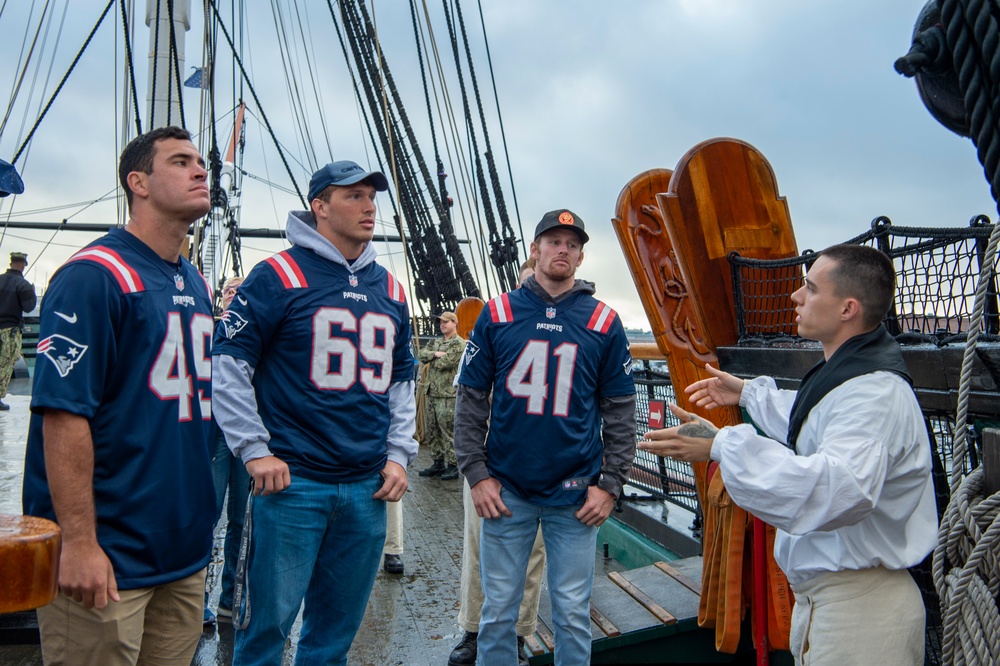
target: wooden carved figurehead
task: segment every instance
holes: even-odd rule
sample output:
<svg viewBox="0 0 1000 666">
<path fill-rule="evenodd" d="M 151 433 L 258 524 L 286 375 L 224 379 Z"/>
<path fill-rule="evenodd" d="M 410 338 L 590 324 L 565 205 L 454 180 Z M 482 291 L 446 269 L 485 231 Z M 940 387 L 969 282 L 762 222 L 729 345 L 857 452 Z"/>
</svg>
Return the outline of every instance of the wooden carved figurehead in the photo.
<svg viewBox="0 0 1000 666">
<path fill-rule="evenodd" d="M 739 410 L 734 408 L 721 408 L 710 413 L 692 406 L 683 392 L 683 387 L 708 376 L 703 366 L 707 363 L 718 366 L 714 348 L 707 336 L 700 312 L 691 301 L 662 212 L 657 203 L 657 194 L 668 190 L 673 172 L 667 169 L 653 169 L 637 175 L 623 188 L 616 205 L 616 217 L 612 220 L 660 351 L 666 356 L 677 403 L 683 409 L 699 413 L 719 425 L 740 423 Z M 698 468 L 695 474 L 703 476 L 703 469 Z"/>
<path fill-rule="evenodd" d="M 698 144 L 680 160 L 667 190 L 657 196 L 684 280 L 691 292 L 701 296 L 691 300 L 700 315 L 712 348 L 734 345 L 738 338 L 735 302 L 728 256 L 732 252 L 758 259 L 793 258 L 798 253 L 786 200 L 779 194 L 776 177 L 766 158 L 753 146 L 737 139 L 715 138 Z M 790 295 L 789 287 L 795 282 L 782 280 L 775 282 L 775 288 L 787 292 L 768 294 L 772 299 Z M 791 329 L 795 322 L 785 322 Z M 795 314 L 788 310 L 788 318 Z"/>
<path fill-rule="evenodd" d="M 642 173 L 627 184 L 618 199 L 614 224 L 660 349 L 666 355 L 678 405 L 692 411 L 683 389 L 692 382 L 708 377 L 704 364 L 717 365 L 716 349 L 737 343 L 739 332 L 729 258 L 731 252 L 758 259 L 789 258 L 798 255 L 786 201 L 779 195 L 774 174 L 766 159 L 748 143 L 732 139 L 714 139 L 697 145 L 683 157 L 674 171 L 655 169 Z M 733 654 L 739 641 L 743 615 L 751 602 L 754 610 L 754 642 L 759 651 L 787 647 L 792 598 L 786 580 L 774 562 L 772 552 L 774 530 L 755 520 L 750 531 L 750 517 L 732 502 L 714 465 L 692 465 L 705 520 L 703 544 L 704 565 L 698 624 L 716 629 L 716 649 Z M 718 426 L 741 423 L 738 407 L 725 407 L 702 414 Z M 781 280 L 768 287 L 768 297 L 787 302 L 793 280 Z M 754 586 L 745 585 L 743 577 L 753 551 Z M 751 542 L 744 538 L 753 531 Z"/>
</svg>

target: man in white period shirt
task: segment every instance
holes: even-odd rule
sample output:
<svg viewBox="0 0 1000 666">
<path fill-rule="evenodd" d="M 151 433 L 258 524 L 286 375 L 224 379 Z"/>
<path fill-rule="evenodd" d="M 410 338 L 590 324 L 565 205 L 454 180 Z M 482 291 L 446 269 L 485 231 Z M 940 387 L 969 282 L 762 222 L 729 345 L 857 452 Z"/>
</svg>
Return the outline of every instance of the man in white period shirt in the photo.
<svg viewBox="0 0 1000 666">
<path fill-rule="evenodd" d="M 687 387 L 694 405 L 705 408 L 738 404 L 745 407 L 766 438 L 746 424 L 718 429 L 705 420 L 672 406 L 682 425 L 649 433 L 640 448 L 683 461 L 718 461 L 729 494 L 738 505 L 777 528 L 774 553 L 796 596 L 789 641 L 797 664 L 869 664 L 909 666 L 923 662 L 924 610 L 920 592 L 906 569 L 921 562 L 936 544 L 937 522 L 928 435 L 900 350 L 881 324 L 893 299 L 895 275 L 890 259 L 876 249 L 854 245 L 839 245 L 820 252 L 802 287 L 793 294 L 800 336 L 821 342 L 825 359 L 806 374 L 797 392 L 778 390 L 772 378 L 760 377 L 746 381 L 709 367 L 712 377 Z"/>
</svg>

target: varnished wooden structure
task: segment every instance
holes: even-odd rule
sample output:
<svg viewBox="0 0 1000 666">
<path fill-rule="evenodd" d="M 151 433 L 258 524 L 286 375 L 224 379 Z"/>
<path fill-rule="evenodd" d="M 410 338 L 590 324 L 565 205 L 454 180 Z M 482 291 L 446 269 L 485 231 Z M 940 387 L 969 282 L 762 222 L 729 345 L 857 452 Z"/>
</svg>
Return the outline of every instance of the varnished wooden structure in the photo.
<svg viewBox="0 0 1000 666">
<path fill-rule="evenodd" d="M 57 594 L 58 567 L 61 541 L 60 528 L 54 523 L 43 518 L 27 516 L 0 515 L 0 613 L 10 613 L 38 608 L 51 602 Z"/>
<path fill-rule="evenodd" d="M 797 250 L 786 201 L 779 194 L 774 173 L 764 156 L 747 143 L 732 139 L 712 139 L 696 146 L 681 159 L 675 170 L 655 169 L 642 173 L 627 184 L 619 197 L 613 222 L 637 286 L 660 350 L 666 355 L 679 406 L 689 411 L 700 412 L 719 426 L 740 423 L 739 409 L 728 407 L 705 412 L 691 407 L 682 388 L 707 376 L 704 364 L 718 365 L 717 348 L 736 343 L 738 332 L 728 255 L 733 252 L 766 259 L 795 257 Z M 698 492 L 705 516 L 703 588 L 699 608 L 699 624 L 716 628 L 716 649 L 733 653 L 740 639 L 742 619 L 750 601 L 755 599 L 755 642 L 760 652 L 787 648 L 792 595 L 770 552 L 775 530 L 758 522 L 752 540 L 746 538 L 752 524 L 750 517 L 730 500 L 719 475 L 714 473 L 714 465 L 696 464 L 694 468 Z M 755 555 L 757 578 L 753 594 L 745 596 L 744 561 L 749 559 L 751 546 Z"/>
<path fill-rule="evenodd" d="M 456 307 L 456 315 L 458 319 L 457 334 L 464 339 L 468 340 L 477 319 L 481 311 L 485 304 L 479 297 L 468 297 L 461 300 Z"/>
</svg>

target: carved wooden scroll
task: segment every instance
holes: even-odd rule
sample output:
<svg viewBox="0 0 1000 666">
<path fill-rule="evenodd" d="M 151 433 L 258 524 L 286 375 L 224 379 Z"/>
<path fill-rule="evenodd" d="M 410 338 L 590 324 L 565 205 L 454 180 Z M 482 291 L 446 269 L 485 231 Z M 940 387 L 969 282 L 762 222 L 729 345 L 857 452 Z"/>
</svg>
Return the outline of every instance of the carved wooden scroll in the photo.
<svg viewBox="0 0 1000 666">
<path fill-rule="evenodd" d="M 707 335 L 700 309 L 692 303 L 662 212 L 657 203 L 657 195 L 668 189 L 673 173 L 667 169 L 652 169 L 635 177 L 622 190 L 616 206 L 616 216 L 612 221 L 631 271 L 660 351 L 667 357 L 671 380 L 675 388 L 677 404 L 686 410 L 700 413 L 719 425 L 740 423 L 739 410 L 734 408 L 722 408 L 709 413 L 693 407 L 682 389 L 695 381 L 709 376 L 703 367 L 707 363 L 718 366 L 714 345 Z"/>
<path fill-rule="evenodd" d="M 614 224 L 660 349 L 666 355 L 679 406 L 692 411 L 683 390 L 688 384 L 708 376 L 704 363 L 717 365 L 715 350 L 720 346 L 736 344 L 739 334 L 730 267 L 727 258 L 731 252 L 762 259 L 793 257 L 798 253 L 785 199 L 778 194 L 776 179 L 766 159 L 748 143 L 731 139 L 715 139 L 699 144 L 684 156 L 674 172 L 658 168 L 642 173 L 627 184 L 619 197 Z M 744 556 L 750 556 L 743 539 L 748 527 L 748 515 L 731 502 L 718 474 L 713 474 L 703 465 L 693 466 L 705 518 L 703 588 L 698 623 L 716 627 L 716 649 L 734 653 L 739 639 L 740 625 L 747 601 L 743 596 Z M 784 616 L 788 609 L 787 583 L 768 556 L 767 568 L 771 602 L 782 608 L 758 608 L 766 627 L 768 615 Z M 737 408 L 727 407 L 702 414 L 719 426 L 742 422 Z M 770 628 L 771 647 L 787 647 L 787 623 Z M 772 296 L 778 299 L 788 298 L 792 281 L 775 281 Z"/>
<path fill-rule="evenodd" d="M 728 256 L 732 252 L 758 259 L 794 258 L 798 253 L 786 200 L 779 193 L 774 172 L 764 156 L 747 142 L 719 137 L 694 146 L 680 161 L 667 191 L 657 196 L 682 274 L 691 291 L 702 296 L 691 300 L 699 312 L 713 347 L 734 345 L 738 338 L 735 302 Z M 774 289 L 787 291 L 792 282 L 783 280 L 774 282 Z M 788 310 L 788 318 L 795 314 Z"/>
</svg>

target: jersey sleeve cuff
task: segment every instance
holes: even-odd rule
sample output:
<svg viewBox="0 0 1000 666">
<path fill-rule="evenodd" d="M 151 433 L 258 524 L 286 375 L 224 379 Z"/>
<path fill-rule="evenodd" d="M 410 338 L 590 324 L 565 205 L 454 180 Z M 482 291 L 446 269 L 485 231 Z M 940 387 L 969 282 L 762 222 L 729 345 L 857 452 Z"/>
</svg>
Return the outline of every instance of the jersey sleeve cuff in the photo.
<svg viewBox="0 0 1000 666">
<path fill-rule="evenodd" d="M 239 455 L 244 464 L 253 460 L 273 455 L 265 442 L 259 440 L 246 444 L 239 450 Z"/>
</svg>

